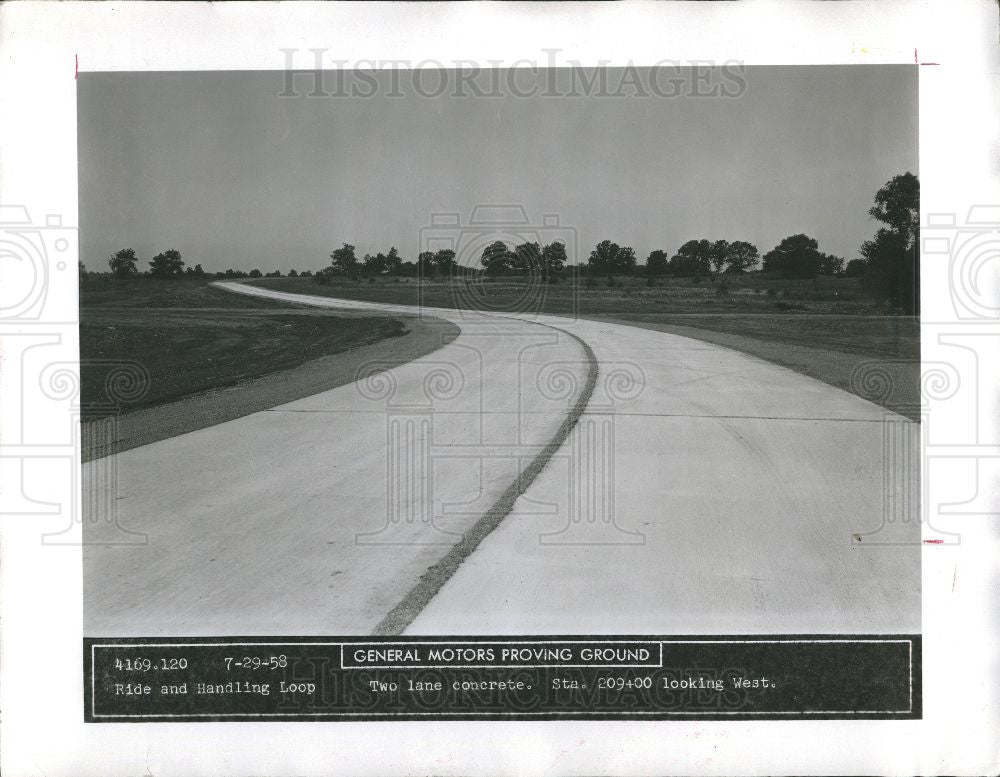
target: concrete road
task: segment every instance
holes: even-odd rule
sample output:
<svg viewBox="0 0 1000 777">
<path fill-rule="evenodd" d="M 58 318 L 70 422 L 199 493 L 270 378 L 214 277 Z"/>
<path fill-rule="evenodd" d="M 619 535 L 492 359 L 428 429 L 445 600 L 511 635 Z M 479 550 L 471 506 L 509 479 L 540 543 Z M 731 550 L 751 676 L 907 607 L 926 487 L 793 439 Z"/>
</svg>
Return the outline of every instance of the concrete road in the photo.
<svg viewBox="0 0 1000 777">
<path fill-rule="evenodd" d="M 108 469 L 117 466 L 117 515 L 86 532 L 87 543 L 121 541 L 127 531 L 148 534 L 147 543 L 84 548 L 86 634 L 353 634 L 404 629 L 411 634 L 908 632 L 920 630 L 918 425 L 843 391 L 753 357 L 691 339 L 620 325 L 555 317 L 426 310 L 458 324 L 463 334 L 444 348 L 405 366 L 283 406 L 90 463 L 84 474 L 93 499 L 99 500 Z M 230 290 L 332 306 L 414 312 L 413 308 L 286 294 L 237 284 L 222 284 Z M 510 491 L 519 474 L 551 454 L 543 469 Z M 565 420 L 574 410 L 584 412 L 570 429 Z"/>
</svg>

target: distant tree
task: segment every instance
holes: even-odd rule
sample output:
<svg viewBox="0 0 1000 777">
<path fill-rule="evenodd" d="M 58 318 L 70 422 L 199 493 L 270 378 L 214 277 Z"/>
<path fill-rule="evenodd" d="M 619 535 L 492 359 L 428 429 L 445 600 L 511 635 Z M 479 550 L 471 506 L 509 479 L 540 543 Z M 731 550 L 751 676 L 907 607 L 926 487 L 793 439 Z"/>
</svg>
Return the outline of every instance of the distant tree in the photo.
<svg viewBox="0 0 1000 777">
<path fill-rule="evenodd" d="M 300 272 L 300 277 L 312 277 L 314 273 L 310 270 L 306 270 L 301 273 Z"/>
<path fill-rule="evenodd" d="M 397 250 L 393 245 L 386 256 L 385 268 L 386 272 L 393 274 L 397 273 L 402 261 Z"/>
<path fill-rule="evenodd" d="M 436 273 L 436 269 L 435 256 L 434 252 L 428 251 L 419 253 L 416 264 L 416 273 L 421 277 L 433 277 Z"/>
<path fill-rule="evenodd" d="M 137 274 L 136 258 L 135 251 L 130 248 L 126 248 L 118 251 L 107 260 L 114 277 L 121 278 L 133 276 Z"/>
<path fill-rule="evenodd" d="M 342 247 L 333 251 L 330 256 L 331 258 L 331 266 L 335 269 L 347 273 L 354 272 L 357 268 L 358 261 L 355 252 L 355 246 L 345 243 Z"/>
<path fill-rule="evenodd" d="M 711 246 L 708 252 L 709 259 L 713 270 L 717 274 L 721 274 L 729 261 L 730 244 L 725 240 L 716 240 Z"/>
<path fill-rule="evenodd" d="M 831 276 L 839 275 L 843 271 L 844 265 L 844 259 L 833 255 L 821 253 L 818 273 L 822 275 Z"/>
<path fill-rule="evenodd" d="M 611 277 L 615 274 L 631 274 L 636 266 L 636 258 L 634 250 L 630 247 L 621 246 L 609 240 L 603 240 L 593 249 L 588 260 L 588 271 L 605 274 Z"/>
<path fill-rule="evenodd" d="M 397 274 L 402 277 L 413 277 L 417 275 L 418 271 L 417 265 L 413 262 L 405 261 L 398 266 Z"/>
<path fill-rule="evenodd" d="M 323 285 L 330 285 L 332 282 L 334 274 L 338 271 L 332 264 L 318 271 L 312 276 L 313 282 Z"/>
<path fill-rule="evenodd" d="M 646 262 L 647 277 L 654 278 L 667 272 L 668 262 L 668 258 L 666 252 L 659 249 L 650 252 Z"/>
<path fill-rule="evenodd" d="M 757 247 L 751 243 L 743 241 L 734 241 L 728 245 L 728 265 L 725 272 L 732 273 L 743 273 L 751 271 L 755 268 L 759 260 L 759 253 Z"/>
<path fill-rule="evenodd" d="M 692 276 L 699 277 L 710 273 L 712 253 L 712 243 L 706 239 L 688 241 L 681 246 L 668 264 L 669 271 L 675 276 L 686 277 Z"/>
<path fill-rule="evenodd" d="M 507 269 L 512 263 L 512 255 L 506 244 L 502 241 L 498 240 L 486 247 L 482 254 L 481 261 L 487 274 L 497 274 Z"/>
<path fill-rule="evenodd" d="M 554 241 L 545 246 L 542 250 L 541 258 L 543 275 L 547 277 L 562 271 L 568 260 L 565 244 L 560 241 Z"/>
<path fill-rule="evenodd" d="M 784 238 L 781 243 L 764 256 L 763 265 L 764 272 L 784 278 L 812 278 L 819 272 L 822 260 L 822 255 L 817 248 L 817 241 L 804 234 L 798 234 Z"/>
<path fill-rule="evenodd" d="M 864 259 L 857 258 L 848 261 L 844 273 L 845 277 L 860 277 L 864 275 L 866 270 L 867 264 Z"/>
<path fill-rule="evenodd" d="M 633 274 L 637 265 L 637 258 L 634 249 L 628 246 L 620 248 L 616 261 L 615 271 L 628 275 Z"/>
<path fill-rule="evenodd" d="M 362 262 L 365 273 L 370 274 L 380 274 L 384 271 L 386 263 L 386 256 L 380 252 L 374 256 L 366 253 Z"/>
<path fill-rule="evenodd" d="M 294 268 L 289 270 L 288 277 L 298 277 L 298 273 Z"/>
<path fill-rule="evenodd" d="M 450 249 L 440 249 L 434 255 L 433 262 L 439 274 L 447 277 L 454 274 L 456 267 L 456 252 Z"/>
<path fill-rule="evenodd" d="M 606 272 L 610 272 L 615 263 L 617 255 L 620 250 L 620 246 L 609 240 L 603 240 L 592 250 L 588 259 L 588 269 L 596 274 Z"/>
<path fill-rule="evenodd" d="M 262 272 L 258 269 L 252 269 L 249 273 L 249 278 L 258 278 L 262 277 Z"/>
<path fill-rule="evenodd" d="M 541 273 L 542 257 L 542 249 L 538 242 L 525 242 L 518 245 L 514 248 L 511 263 L 512 268 L 520 271 L 525 274 Z"/>
<path fill-rule="evenodd" d="M 175 278 L 180 276 L 183 272 L 184 263 L 179 252 L 174 249 L 170 249 L 162 253 L 158 254 L 149 262 L 150 266 L 150 276 L 158 278 Z"/>
<path fill-rule="evenodd" d="M 878 230 L 874 238 L 862 244 L 860 252 L 865 261 L 864 286 L 877 300 L 886 301 L 910 314 L 919 313 L 919 182 L 916 176 L 908 172 L 894 177 L 876 193 L 874 206 L 869 211 L 870 216 L 886 225 Z"/>
</svg>

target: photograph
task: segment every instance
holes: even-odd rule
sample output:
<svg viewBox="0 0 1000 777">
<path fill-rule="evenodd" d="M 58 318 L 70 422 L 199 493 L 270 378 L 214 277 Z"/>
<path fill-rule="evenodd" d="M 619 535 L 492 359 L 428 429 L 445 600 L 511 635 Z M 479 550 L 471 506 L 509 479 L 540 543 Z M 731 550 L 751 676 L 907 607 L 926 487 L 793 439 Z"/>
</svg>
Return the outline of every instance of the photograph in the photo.
<svg viewBox="0 0 1000 777">
<path fill-rule="evenodd" d="M 1000 146 L 1000 6 L 988 0 L 630 2 L 114 2 L 30 0 L 0 5 L 0 746 L 0 773 L 26 776 L 569 777 L 1000 774 L 997 641 L 1000 537 Z"/>
<path fill-rule="evenodd" d="M 443 70 L 312 71 L 313 53 L 288 50 L 286 71 L 81 73 L 78 82 L 84 633 L 87 637 L 249 635 L 914 634 L 920 631 L 919 423 L 920 419 L 918 88 L 915 65 L 629 67 Z"/>
</svg>

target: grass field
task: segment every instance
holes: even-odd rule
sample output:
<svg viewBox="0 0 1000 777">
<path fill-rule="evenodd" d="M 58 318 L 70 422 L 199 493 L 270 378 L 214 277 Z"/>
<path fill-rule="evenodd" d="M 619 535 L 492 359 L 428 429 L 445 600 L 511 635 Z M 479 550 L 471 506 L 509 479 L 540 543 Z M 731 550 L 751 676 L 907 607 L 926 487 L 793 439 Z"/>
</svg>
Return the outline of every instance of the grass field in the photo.
<svg viewBox="0 0 1000 777">
<path fill-rule="evenodd" d="M 300 278 L 270 278 L 253 283 L 285 291 L 400 304 L 505 311 L 524 311 L 591 317 L 608 317 L 640 323 L 680 326 L 880 357 L 919 359 L 919 327 L 916 318 L 881 313 L 876 305 L 863 296 L 855 279 L 827 278 L 814 281 L 729 281 L 726 293 L 719 293 L 718 283 L 693 284 L 690 280 L 659 281 L 656 288 L 647 287 L 643 279 L 616 280 L 616 286 L 608 289 L 603 278 L 596 287 L 568 282 L 531 286 L 515 278 L 477 284 L 454 282 L 383 279 L 373 283 L 346 281 L 325 286 Z"/>
<path fill-rule="evenodd" d="M 81 405 L 91 413 L 147 407 L 178 399 L 207 389 L 219 388 L 299 365 L 310 360 L 407 333 L 402 321 L 380 316 L 347 316 L 317 309 L 229 293 L 208 285 L 206 280 L 95 279 L 82 284 L 80 304 Z"/>
<path fill-rule="evenodd" d="M 814 377 L 912 418 L 919 416 L 919 321 L 913 317 L 887 314 L 863 294 L 856 279 L 830 278 L 802 281 L 770 281 L 754 278 L 730 279 L 720 293 L 718 282 L 693 283 L 690 279 L 659 280 L 656 287 L 649 288 L 641 278 L 617 279 L 610 289 L 605 278 L 591 284 L 566 282 L 531 286 L 518 278 L 468 284 L 463 281 L 419 281 L 415 279 L 379 279 L 374 282 L 342 280 L 324 286 L 305 278 L 269 278 L 253 283 L 282 291 L 430 307 L 537 312 L 610 320 L 697 338 L 742 351 Z M 888 375 L 888 388 L 875 394 L 864 393 L 874 385 L 858 377 L 873 367 Z"/>
</svg>

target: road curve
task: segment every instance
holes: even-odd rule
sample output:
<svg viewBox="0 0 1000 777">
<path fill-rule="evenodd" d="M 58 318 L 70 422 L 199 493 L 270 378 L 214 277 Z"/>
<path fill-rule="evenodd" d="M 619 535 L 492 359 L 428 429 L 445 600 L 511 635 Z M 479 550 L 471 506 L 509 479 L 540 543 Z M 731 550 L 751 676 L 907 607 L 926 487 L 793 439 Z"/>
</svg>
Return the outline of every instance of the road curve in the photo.
<svg viewBox="0 0 1000 777">
<path fill-rule="evenodd" d="M 367 633 L 427 580 L 420 577 L 450 552 L 558 431 L 588 383 L 590 351 L 598 376 L 579 421 L 502 520 L 438 581 L 405 621 L 410 634 L 706 633 L 896 633 L 920 630 L 920 534 L 916 505 L 919 466 L 917 424 L 838 389 L 744 354 L 688 338 L 616 324 L 559 317 L 426 309 L 459 325 L 463 332 L 450 346 L 388 373 L 239 420 L 119 455 L 119 524 L 149 533 L 148 545 L 85 549 L 85 629 L 87 634 L 332 634 Z M 412 307 L 286 294 L 240 284 L 221 284 L 230 290 L 331 306 L 417 313 Z M 155 612 L 129 599 L 135 587 L 154 596 Z"/>
<path fill-rule="evenodd" d="M 489 530 L 481 521 L 521 493 L 510 488 L 558 436 L 593 367 L 582 343 L 564 332 L 532 322 L 466 315 L 458 338 L 401 367 L 374 362 L 359 369 L 361 380 L 264 411 L 83 464 L 84 497 L 91 506 L 84 531 L 84 630 L 87 635 L 362 634 L 373 632 L 394 609 L 398 628 L 405 627 L 417 612 L 400 617 L 399 604 L 419 602 L 445 581 L 421 579 L 444 558 L 461 561 L 452 550 L 470 532 Z M 259 290 L 237 284 L 219 284 L 234 291 L 254 293 Z M 550 364 L 563 364 L 553 389 Z M 571 382 L 573 390 L 567 394 L 559 380 Z M 341 306 L 326 299 L 316 304 Z"/>
</svg>

